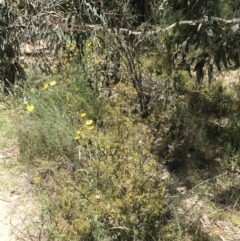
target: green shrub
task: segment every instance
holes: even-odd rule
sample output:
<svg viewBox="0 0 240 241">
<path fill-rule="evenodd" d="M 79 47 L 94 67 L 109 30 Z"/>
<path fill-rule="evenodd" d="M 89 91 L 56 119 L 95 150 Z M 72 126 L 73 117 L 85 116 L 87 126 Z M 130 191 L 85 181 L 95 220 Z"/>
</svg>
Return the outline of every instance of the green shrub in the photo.
<svg viewBox="0 0 240 241">
<path fill-rule="evenodd" d="M 146 133 L 149 131 L 146 125 L 140 122 L 140 118 L 133 114 L 137 97 L 135 89 L 127 83 L 120 82 L 115 86 L 113 96 L 109 97 L 104 95 L 98 96 L 97 92 L 88 87 L 87 83 L 80 71 L 73 68 L 68 78 L 60 78 L 53 81 L 44 82 L 34 93 L 27 92 L 26 101 L 27 115 L 23 116 L 18 125 L 21 158 L 35 165 L 39 177 L 35 182 L 38 186 L 47 196 L 45 204 L 50 214 L 50 221 L 48 227 L 49 240 L 150 240 L 157 239 L 168 233 L 166 240 L 171 240 L 172 235 L 170 231 L 164 231 L 166 207 L 166 197 L 164 184 L 159 178 L 159 172 L 154 157 L 150 152 L 151 143 Z"/>
<path fill-rule="evenodd" d="M 33 160 L 32 159 L 40 157 L 49 158 L 65 155 L 68 157 L 72 157 L 72 149 L 74 149 L 74 143 L 73 138 L 75 134 L 75 130 L 79 124 L 80 120 L 80 114 L 89 108 L 89 113 L 91 113 L 91 109 L 89 106 L 97 103 L 96 93 L 90 90 L 85 82 L 84 78 L 79 70 L 73 77 L 66 79 L 65 77 L 47 81 L 41 84 L 38 83 L 36 87 L 33 85 L 25 88 L 24 104 L 23 108 L 27 112 L 29 112 L 28 115 L 22 117 L 19 124 L 18 124 L 20 149 L 24 158 Z"/>
<path fill-rule="evenodd" d="M 156 125 L 154 126 L 155 130 L 155 141 L 160 139 L 163 141 L 154 143 L 154 148 L 157 152 L 162 160 L 169 162 L 173 169 L 180 167 L 183 168 L 192 168 L 193 166 L 201 168 L 215 167 L 221 165 L 225 167 L 229 165 L 228 161 L 231 156 L 239 152 L 239 128 L 238 124 L 239 114 L 239 99 L 220 83 L 213 87 L 197 91 L 193 89 L 186 84 L 178 87 L 182 88 L 176 93 L 171 96 L 171 102 L 164 112 L 162 107 L 158 107 L 160 111 L 156 111 L 154 116 Z M 157 123 L 159 113 L 163 118 Z"/>
</svg>

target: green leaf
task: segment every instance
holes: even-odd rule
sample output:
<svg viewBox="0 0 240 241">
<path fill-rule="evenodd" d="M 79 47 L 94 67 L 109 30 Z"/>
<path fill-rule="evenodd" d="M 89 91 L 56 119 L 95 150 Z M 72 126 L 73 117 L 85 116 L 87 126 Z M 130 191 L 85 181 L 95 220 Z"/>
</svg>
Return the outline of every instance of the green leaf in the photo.
<svg viewBox="0 0 240 241">
<path fill-rule="evenodd" d="M 202 24 L 201 22 L 198 26 L 197 31 L 199 32 L 202 26 Z"/>
<path fill-rule="evenodd" d="M 212 29 L 209 29 L 207 32 L 207 34 L 211 37 L 215 37 L 215 34 Z"/>
</svg>

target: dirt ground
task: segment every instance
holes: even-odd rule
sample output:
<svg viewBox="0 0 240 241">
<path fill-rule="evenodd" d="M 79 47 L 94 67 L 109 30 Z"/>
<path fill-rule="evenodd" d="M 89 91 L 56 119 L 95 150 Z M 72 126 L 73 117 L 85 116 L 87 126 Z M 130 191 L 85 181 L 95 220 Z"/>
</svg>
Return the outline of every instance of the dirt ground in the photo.
<svg viewBox="0 0 240 241">
<path fill-rule="evenodd" d="M 201 232 L 207 234 L 208 238 L 215 241 L 240 241 L 240 207 L 239 209 L 240 196 L 238 196 L 234 202 L 229 205 L 221 204 L 221 200 L 214 195 L 214 184 L 208 184 L 214 180 L 206 180 L 200 184 L 198 188 L 190 190 L 184 185 L 180 185 L 175 189 L 181 197 L 181 203 L 179 206 L 177 211 L 179 219 L 183 220 L 187 227 L 193 225 L 199 228 L 195 229 L 195 233 Z M 240 69 L 233 69 L 231 70 L 225 70 L 220 73 L 215 69 L 214 74 L 213 85 L 217 84 L 220 80 L 224 86 L 234 88 L 234 85 L 240 83 Z M 226 171 L 225 175 L 216 177 L 215 183 L 215 187 L 220 188 L 227 191 L 231 189 L 232 185 L 236 186 L 240 185 L 240 179 L 239 172 Z M 183 239 L 188 241 L 193 240 L 193 237 L 187 236 Z M 207 76 L 205 76 L 203 82 L 207 83 Z M 192 172 L 189 177 L 193 176 Z M 207 239 L 199 239 L 202 240 L 209 240 Z M 230 198 L 234 200 L 234 197 Z M 186 179 L 189 178 L 185 176 Z"/>
<path fill-rule="evenodd" d="M 18 149 L 16 135 L 14 126 L 11 120 L 11 113 L 3 108 L 0 108 L 0 240 L 3 241 L 30 240 L 40 240 L 33 236 L 38 234 L 34 231 L 30 228 L 34 226 L 38 223 L 37 206 L 37 201 L 29 178 L 23 167 L 18 161 Z"/>
</svg>

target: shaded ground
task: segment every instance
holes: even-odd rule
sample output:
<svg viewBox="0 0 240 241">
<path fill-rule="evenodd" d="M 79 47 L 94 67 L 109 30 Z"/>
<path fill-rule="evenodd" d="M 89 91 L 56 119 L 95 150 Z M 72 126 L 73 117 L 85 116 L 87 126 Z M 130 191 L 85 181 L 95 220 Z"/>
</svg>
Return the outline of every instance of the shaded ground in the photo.
<svg viewBox="0 0 240 241">
<path fill-rule="evenodd" d="M 184 218 L 184 224 L 188 227 L 193 225 L 198 228 L 194 232 L 201 232 L 207 234 L 210 240 L 235 241 L 240 240 L 240 212 L 234 206 L 218 205 L 216 202 L 217 197 L 210 192 L 211 190 L 206 195 L 203 189 L 197 193 L 193 191 L 185 192 L 186 197 L 183 198 L 181 204 L 177 210 L 179 217 L 182 221 Z"/>
<path fill-rule="evenodd" d="M 175 187 L 175 193 L 178 197 L 180 201 L 176 211 L 178 220 L 181 220 L 183 225 L 182 229 L 182 240 L 191 241 L 189 240 L 224 241 L 240 241 L 240 190 L 236 187 L 240 187 L 240 181 L 239 170 L 228 170 L 224 173 L 220 173 L 219 176 L 209 175 L 213 177 L 208 179 L 207 171 L 200 176 L 200 171 L 192 170 L 188 173 L 180 174 L 179 181 L 179 185 Z M 226 70 L 221 73 L 215 71 L 214 76 L 213 85 L 220 81 L 225 85 L 234 89 L 234 84 L 239 84 L 240 80 L 240 71 L 238 68 L 233 70 Z M 189 188 L 185 180 L 191 180 L 194 185 Z M 206 75 L 203 83 L 207 82 Z M 189 231 L 193 227 L 193 231 L 189 232 Z M 206 178 L 202 178 L 205 174 Z"/>
</svg>

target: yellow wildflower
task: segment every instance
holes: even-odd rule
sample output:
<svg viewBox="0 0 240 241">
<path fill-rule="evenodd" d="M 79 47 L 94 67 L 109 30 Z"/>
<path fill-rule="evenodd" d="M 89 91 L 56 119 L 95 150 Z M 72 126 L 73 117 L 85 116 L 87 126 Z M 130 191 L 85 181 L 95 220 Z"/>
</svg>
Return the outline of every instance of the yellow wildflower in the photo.
<svg viewBox="0 0 240 241">
<path fill-rule="evenodd" d="M 236 111 L 238 107 L 234 104 L 231 108 L 232 111 Z"/>
<path fill-rule="evenodd" d="M 28 110 L 26 111 L 32 112 L 34 110 L 34 106 L 32 105 L 27 105 L 26 109 Z"/>
<path fill-rule="evenodd" d="M 31 93 L 34 93 L 35 91 L 34 87 L 33 89 L 32 87 L 30 90 Z"/>
<path fill-rule="evenodd" d="M 80 117 L 84 118 L 85 116 L 86 118 L 86 113 L 84 112 L 80 114 Z"/>
<path fill-rule="evenodd" d="M 42 89 L 44 90 L 48 89 L 49 85 L 48 83 L 45 83 Z"/>
<path fill-rule="evenodd" d="M 85 124 L 89 126 L 93 124 L 93 121 L 91 120 L 87 120 Z"/>
<path fill-rule="evenodd" d="M 219 162 L 220 162 L 220 158 L 218 157 L 217 156 L 214 160 L 214 161 Z"/>
<path fill-rule="evenodd" d="M 40 183 L 41 179 L 41 177 L 39 176 L 37 176 L 33 178 L 34 185 L 35 184 L 36 184 Z"/>
<path fill-rule="evenodd" d="M 87 45 L 87 47 L 90 47 L 92 44 L 90 41 Z"/>
<path fill-rule="evenodd" d="M 93 130 L 94 128 L 94 126 L 90 126 L 89 125 L 88 130 Z"/>
<path fill-rule="evenodd" d="M 50 81 L 49 85 L 52 86 L 56 85 L 56 81 L 52 80 L 53 81 Z"/>
<path fill-rule="evenodd" d="M 76 45 L 74 44 L 72 44 L 69 49 L 72 51 L 74 51 L 76 47 Z"/>
<path fill-rule="evenodd" d="M 219 236 L 220 232 L 219 230 L 214 230 L 213 233 L 214 235 Z"/>
<path fill-rule="evenodd" d="M 75 136 L 74 139 L 75 140 L 81 139 L 80 138 L 79 134 L 78 136 Z"/>
<path fill-rule="evenodd" d="M 82 133 L 82 129 L 80 128 L 81 129 L 77 130 L 77 134 L 80 135 Z"/>
</svg>

